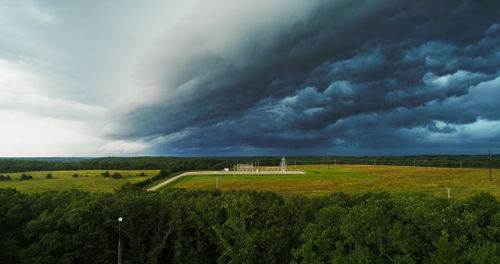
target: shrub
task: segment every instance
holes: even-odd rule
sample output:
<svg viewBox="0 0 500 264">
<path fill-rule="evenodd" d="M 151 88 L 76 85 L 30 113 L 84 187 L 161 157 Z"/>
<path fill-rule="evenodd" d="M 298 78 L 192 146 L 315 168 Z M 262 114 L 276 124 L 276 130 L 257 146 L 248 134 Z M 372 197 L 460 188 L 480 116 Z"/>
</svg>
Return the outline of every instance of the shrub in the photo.
<svg viewBox="0 0 500 264">
<path fill-rule="evenodd" d="M 132 184 L 133 187 L 138 188 L 143 188 L 152 183 L 152 182 L 162 178 L 168 177 L 170 174 L 170 172 L 166 170 L 161 170 L 158 174 L 149 179 L 148 179 Z M 144 176 L 145 176 L 144 172 L 139 175 Z"/>
<path fill-rule="evenodd" d="M 109 177 L 110 175 L 111 174 L 107 171 L 103 173 L 101 173 L 101 176 L 105 177 Z"/>
<path fill-rule="evenodd" d="M 79 175 L 76 173 L 75 172 L 72 176 L 75 178 L 77 178 Z"/>
<path fill-rule="evenodd" d="M 51 173 L 49 173 L 46 175 L 46 179 L 53 179 L 53 177 Z"/>
<path fill-rule="evenodd" d="M 117 178 L 122 178 L 122 175 L 119 173 L 114 173 L 112 176 L 112 178 L 119 179 Z"/>
<path fill-rule="evenodd" d="M 169 176 L 170 172 L 165 170 L 161 170 L 157 175 L 151 178 L 152 181 L 155 181 Z"/>
<path fill-rule="evenodd" d="M 151 183 L 152 183 L 152 180 L 150 179 L 146 179 L 148 180 L 141 181 L 133 184 L 134 187 L 142 188 L 146 186 Z"/>
<path fill-rule="evenodd" d="M 22 181 L 23 180 L 29 180 L 34 178 L 30 175 L 26 175 L 28 174 L 23 173 L 21 176 L 20 180 Z"/>
</svg>

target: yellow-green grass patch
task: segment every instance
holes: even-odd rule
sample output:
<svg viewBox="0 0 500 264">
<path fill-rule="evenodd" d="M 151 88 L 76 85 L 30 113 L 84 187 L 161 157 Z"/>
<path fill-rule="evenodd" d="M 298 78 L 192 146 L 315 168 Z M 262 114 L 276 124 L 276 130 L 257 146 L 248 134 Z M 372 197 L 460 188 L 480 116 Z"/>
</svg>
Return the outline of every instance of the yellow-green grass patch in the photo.
<svg viewBox="0 0 500 264">
<path fill-rule="evenodd" d="M 482 192 L 487 192 L 500 199 L 500 174 L 498 169 L 492 170 L 492 181 L 489 180 L 489 169 L 467 168 L 448 168 L 426 167 L 400 166 L 378 166 L 356 165 L 344 165 L 341 169 L 352 171 L 360 172 L 381 177 L 376 186 L 383 190 L 395 192 L 420 192 L 432 194 L 439 196 L 447 196 L 447 188 L 450 188 L 450 193 L 451 197 L 464 198 Z"/>
<path fill-rule="evenodd" d="M 348 193 L 359 193 L 385 191 L 401 193 L 408 192 L 426 193 L 443 197 L 447 196 L 447 188 L 450 188 L 451 197 L 458 198 L 467 197 L 482 192 L 488 192 L 500 199 L 500 175 L 497 170 L 493 170 L 493 180 L 489 182 L 489 171 L 485 169 L 473 169 L 397 166 L 344 165 L 331 166 L 323 165 L 303 165 L 301 166 L 289 166 L 289 170 L 301 169 L 305 171 L 306 175 L 282 175 L 278 174 L 270 175 L 200 175 L 183 177 L 169 186 L 171 187 L 193 189 L 214 189 L 217 185 L 219 189 L 224 191 L 233 190 L 258 190 L 273 191 L 283 194 L 293 194 L 300 193 L 314 195 L 327 194 L 332 192 L 341 191 Z"/>
<path fill-rule="evenodd" d="M 306 169 L 306 174 L 261 174 L 243 175 L 239 174 L 203 175 L 199 175 L 189 176 L 181 178 L 170 185 L 172 187 L 191 189 L 213 189 L 217 185 L 219 189 L 224 191 L 233 190 L 251 190 L 274 191 L 282 194 L 303 193 L 313 193 L 328 192 L 332 189 L 342 187 L 333 185 L 342 185 L 348 182 L 356 182 L 359 184 L 365 184 L 378 178 L 376 176 L 354 171 L 349 171 L 331 168 L 332 169 L 317 167 L 319 168 Z"/>
<path fill-rule="evenodd" d="M 75 189 L 92 192 L 111 192 L 119 188 L 128 182 L 133 183 L 145 180 L 157 174 L 160 170 L 78 170 L 74 171 L 41 171 L 23 172 L 28 175 L 32 175 L 34 179 L 20 181 L 21 173 L 1 173 L 4 175 L 9 175 L 12 179 L 9 181 L 0 181 L 0 188 L 6 188 L 11 187 L 25 193 L 38 193 L 48 191 L 61 191 Z M 104 177 L 100 175 L 107 171 L 112 175 L 117 172 L 123 177 L 116 179 L 111 177 Z M 48 173 L 52 174 L 53 179 L 45 179 Z M 79 177 L 72 177 L 76 173 Z M 146 176 L 139 176 L 142 172 Z"/>
</svg>

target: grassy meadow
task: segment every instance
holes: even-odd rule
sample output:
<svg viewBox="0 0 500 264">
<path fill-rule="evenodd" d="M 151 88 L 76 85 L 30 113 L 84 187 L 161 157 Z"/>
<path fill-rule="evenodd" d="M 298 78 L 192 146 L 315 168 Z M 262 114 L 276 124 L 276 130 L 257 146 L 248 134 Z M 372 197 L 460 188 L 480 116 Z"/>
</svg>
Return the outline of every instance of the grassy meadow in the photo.
<svg viewBox="0 0 500 264">
<path fill-rule="evenodd" d="M 273 191 L 283 195 L 299 194 L 314 195 L 323 195 L 332 192 L 340 191 L 351 194 L 356 193 L 385 191 L 394 192 L 414 192 L 425 193 L 443 197 L 447 197 L 447 188 L 451 188 L 451 197 L 462 198 L 470 196 L 483 191 L 491 193 L 495 197 L 500 198 L 500 174 L 498 170 L 493 170 L 493 181 L 489 182 L 489 173 L 487 169 L 419 167 L 408 166 L 332 165 L 328 169 L 327 165 L 303 165 L 299 166 L 289 166 L 289 170 L 304 170 L 306 175 L 283 175 L 279 174 L 261 175 L 194 175 L 181 178 L 167 187 L 191 189 L 215 189 L 217 183 L 219 189 L 224 191 L 235 190 L 250 190 Z M 25 173 L 33 176 L 33 179 L 20 181 L 21 173 L 4 173 L 11 176 L 11 181 L 0 181 L 0 188 L 12 187 L 26 193 L 37 193 L 47 191 L 76 189 L 93 192 L 111 192 L 119 188 L 128 182 L 133 183 L 147 179 L 157 174 L 159 170 L 109 170 L 109 174 L 120 173 L 123 177 L 118 179 L 100 176 L 105 170 L 81 170 L 77 171 L 34 171 Z M 52 173 L 53 179 L 45 179 L 48 173 Z M 161 182 L 161 180 L 146 186 L 151 187 Z M 76 178 L 71 175 L 75 173 L 79 174 Z M 143 172 L 146 176 L 137 176 Z"/>
<path fill-rule="evenodd" d="M 11 187 L 25 193 L 38 193 L 48 191 L 61 191 L 75 189 L 92 192 L 111 192 L 119 188 L 128 182 L 133 183 L 140 181 L 145 180 L 158 174 L 159 170 L 78 170 L 76 171 L 42 171 L 24 172 L 25 174 L 32 175 L 34 179 L 20 181 L 21 173 L 5 173 L 2 175 L 8 175 L 13 179 L 8 181 L 0 181 L 0 188 L 6 188 Z M 120 173 L 122 177 L 117 179 L 111 177 L 104 177 L 100 175 L 106 171 L 112 175 L 115 173 Z M 52 174 L 53 179 L 45 179 L 48 173 Z M 76 172 L 80 176 L 72 177 Z M 145 176 L 137 176 L 144 172 Z"/>
<path fill-rule="evenodd" d="M 331 166 L 329 170 L 327 165 L 303 165 L 301 166 L 289 166 L 289 170 L 300 169 L 306 171 L 306 175 L 200 175 L 184 177 L 171 184 L 170 187 L 193 189 L 215 189 L 218 177 L 218 188 L 223 191 L 245 189 L 273 191 L 284 195 L 293 194 L 319 195 L 339 191 L 350 193 L 387 191 L 392 192 L 417 192 L 430 194 L 443 197 L 447 196 L 447 188 L 451 188 L 451 197 L 462 198 L 470 196 L 482 191 L 490 193 L 500 199 L 500 174 L 498 170 L 493 170 L 493 181 L 489 182 L 489 173 L 487 169 L 472 169 L 400 166 L 343 165 Z"/>
</svg>

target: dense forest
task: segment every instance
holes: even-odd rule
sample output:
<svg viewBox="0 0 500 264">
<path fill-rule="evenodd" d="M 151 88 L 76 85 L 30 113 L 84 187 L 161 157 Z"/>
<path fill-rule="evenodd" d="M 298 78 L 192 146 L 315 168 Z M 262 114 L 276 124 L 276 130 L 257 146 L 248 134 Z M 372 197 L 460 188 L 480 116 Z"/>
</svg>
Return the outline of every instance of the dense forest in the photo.
<svg viewBox="0 0 500 264">
<path fill-rule="evenodd" d="M 396 195 L 385 193 L 354 195 L 336 193 L 323 197 L 310 197 L 296 196 L 285 199 L 271 192 L 237 191 L 229 192 L 168 189 L 161 193 L 144 192 L 129 185 L 114 194 L 90 193 L 75 191 L 25 195 L 11 189 L 0 189 L 0 263 L 114 263 L 117 257 L 118 231 L 118 217 L 123 217 L 122 225 L 123 263 L 415 263 L 500 263 L 500 201 L 485 193 L 463 200 L 448 199 L 416 194 Z"/>
<path fill-rule="evenodd" d="M 191 170 L 219 170 L 224 168 L 228 168 L 239 162 L 254 163 L 263 166 L 276 166 L 279 164 L 281 157 L 234 157 L 200 158 L 160 157 L 109 157 L 105 158 L 81 159 L 76 158 L 60 159 L 54 158 L 38 159 L 34 158 L 26 159 L 5 158 L 0 160 L 0 173 L 35 171 L 76 170 L 102 169 L 111 170 L 129 169 L 134 170 L 164 169 L 172 171 Z M 315 164 L 366 164 L 389 165 L 449 167 L 488 168 L 488 156 L 475 155 L 470 156 L 409 156 L 387 157 L 341 157 L 337 156 L 293 157 L 287 157 L 287 160 L 290 165 Z M 493 168 L 500 168 L 500 155 L 494 155 L 491 160 Z"/>
</svg>

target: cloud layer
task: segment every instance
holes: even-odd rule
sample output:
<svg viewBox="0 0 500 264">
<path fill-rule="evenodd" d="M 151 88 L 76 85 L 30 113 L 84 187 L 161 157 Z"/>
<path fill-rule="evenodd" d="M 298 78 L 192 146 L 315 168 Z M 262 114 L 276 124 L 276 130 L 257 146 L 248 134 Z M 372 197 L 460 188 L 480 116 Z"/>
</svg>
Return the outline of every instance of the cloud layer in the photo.
<svg viewBox="0 0 500 264">
<path fill-rule="evenodd" d="M 113 121 L 117 129 L 111 130 L 110 135 L 121 140 L 149 142 L 155 153 L 181 155 L 284 154 L 324 154 L 328 151 L 340 154 L 358 154 L 468 153 L 481 151 L 489 144 L 500 144 L 500 122 L 500 3 L 496 1 L 345 1 L 314 1 L 306 6 L 300 2 L 273 1 L 272 7 L 265 1 L 249 6 L 238 6 L 219 1 L 215 6 L 198 6 L 151 48 L 138 75 L 143 83 L 130 95 L 134 98 L 143 93 L 141 103 L 118 104 L 115 110 L 119 113 Z M 130 97 L 123 102 L 135 102 Z"/>
<path fill-rule="evenodd" d="M 175 20 L 173 13 L 182 13 L 185 6 L 179 5 L 179 1 L 149 1 L 147 5 L 136 6 L 137 2 L 125 0 L 119 3 L 114 3 L 92 0 L 83 2 L 19 0 L 19 1 L 0 1 L 0 88 L 0 115 L 2 123 L 0 134 L 0 156 L 94 156 L 123 154 L 143 154 L 147 152 L 140 148 L 133 152 L 131 147 L 139 144 L 122 144 L 104 136 L 103 131 L 109 115 L 109 108 L 120 94 L 125 93 L 134 79 L 133 72 L 141 57 L 144 47 L 148 47 L 163 29 Z M 168 21 L 164 17 L 172 17 Z"/>
<path fill-rule="evenodd" d="M 500 148 L 500 4 L 495 0 L 478 1 L 466 0 L 426 1 L 398 0 L 343 0 L 207 1 L 193 0 L 151 1 L 138 5 L 135 1 L 123 0 L 119 4 L 94 0 L 82 2 L 39 2 L 30 0 L 0 3 L 0 115 L 5 129 L 0 132 L 0 156 L 29 156 L 174 155 L 194 156 L 209 155 L 379 155 L 484 153 L 488 146 Z"/>
</svg>

